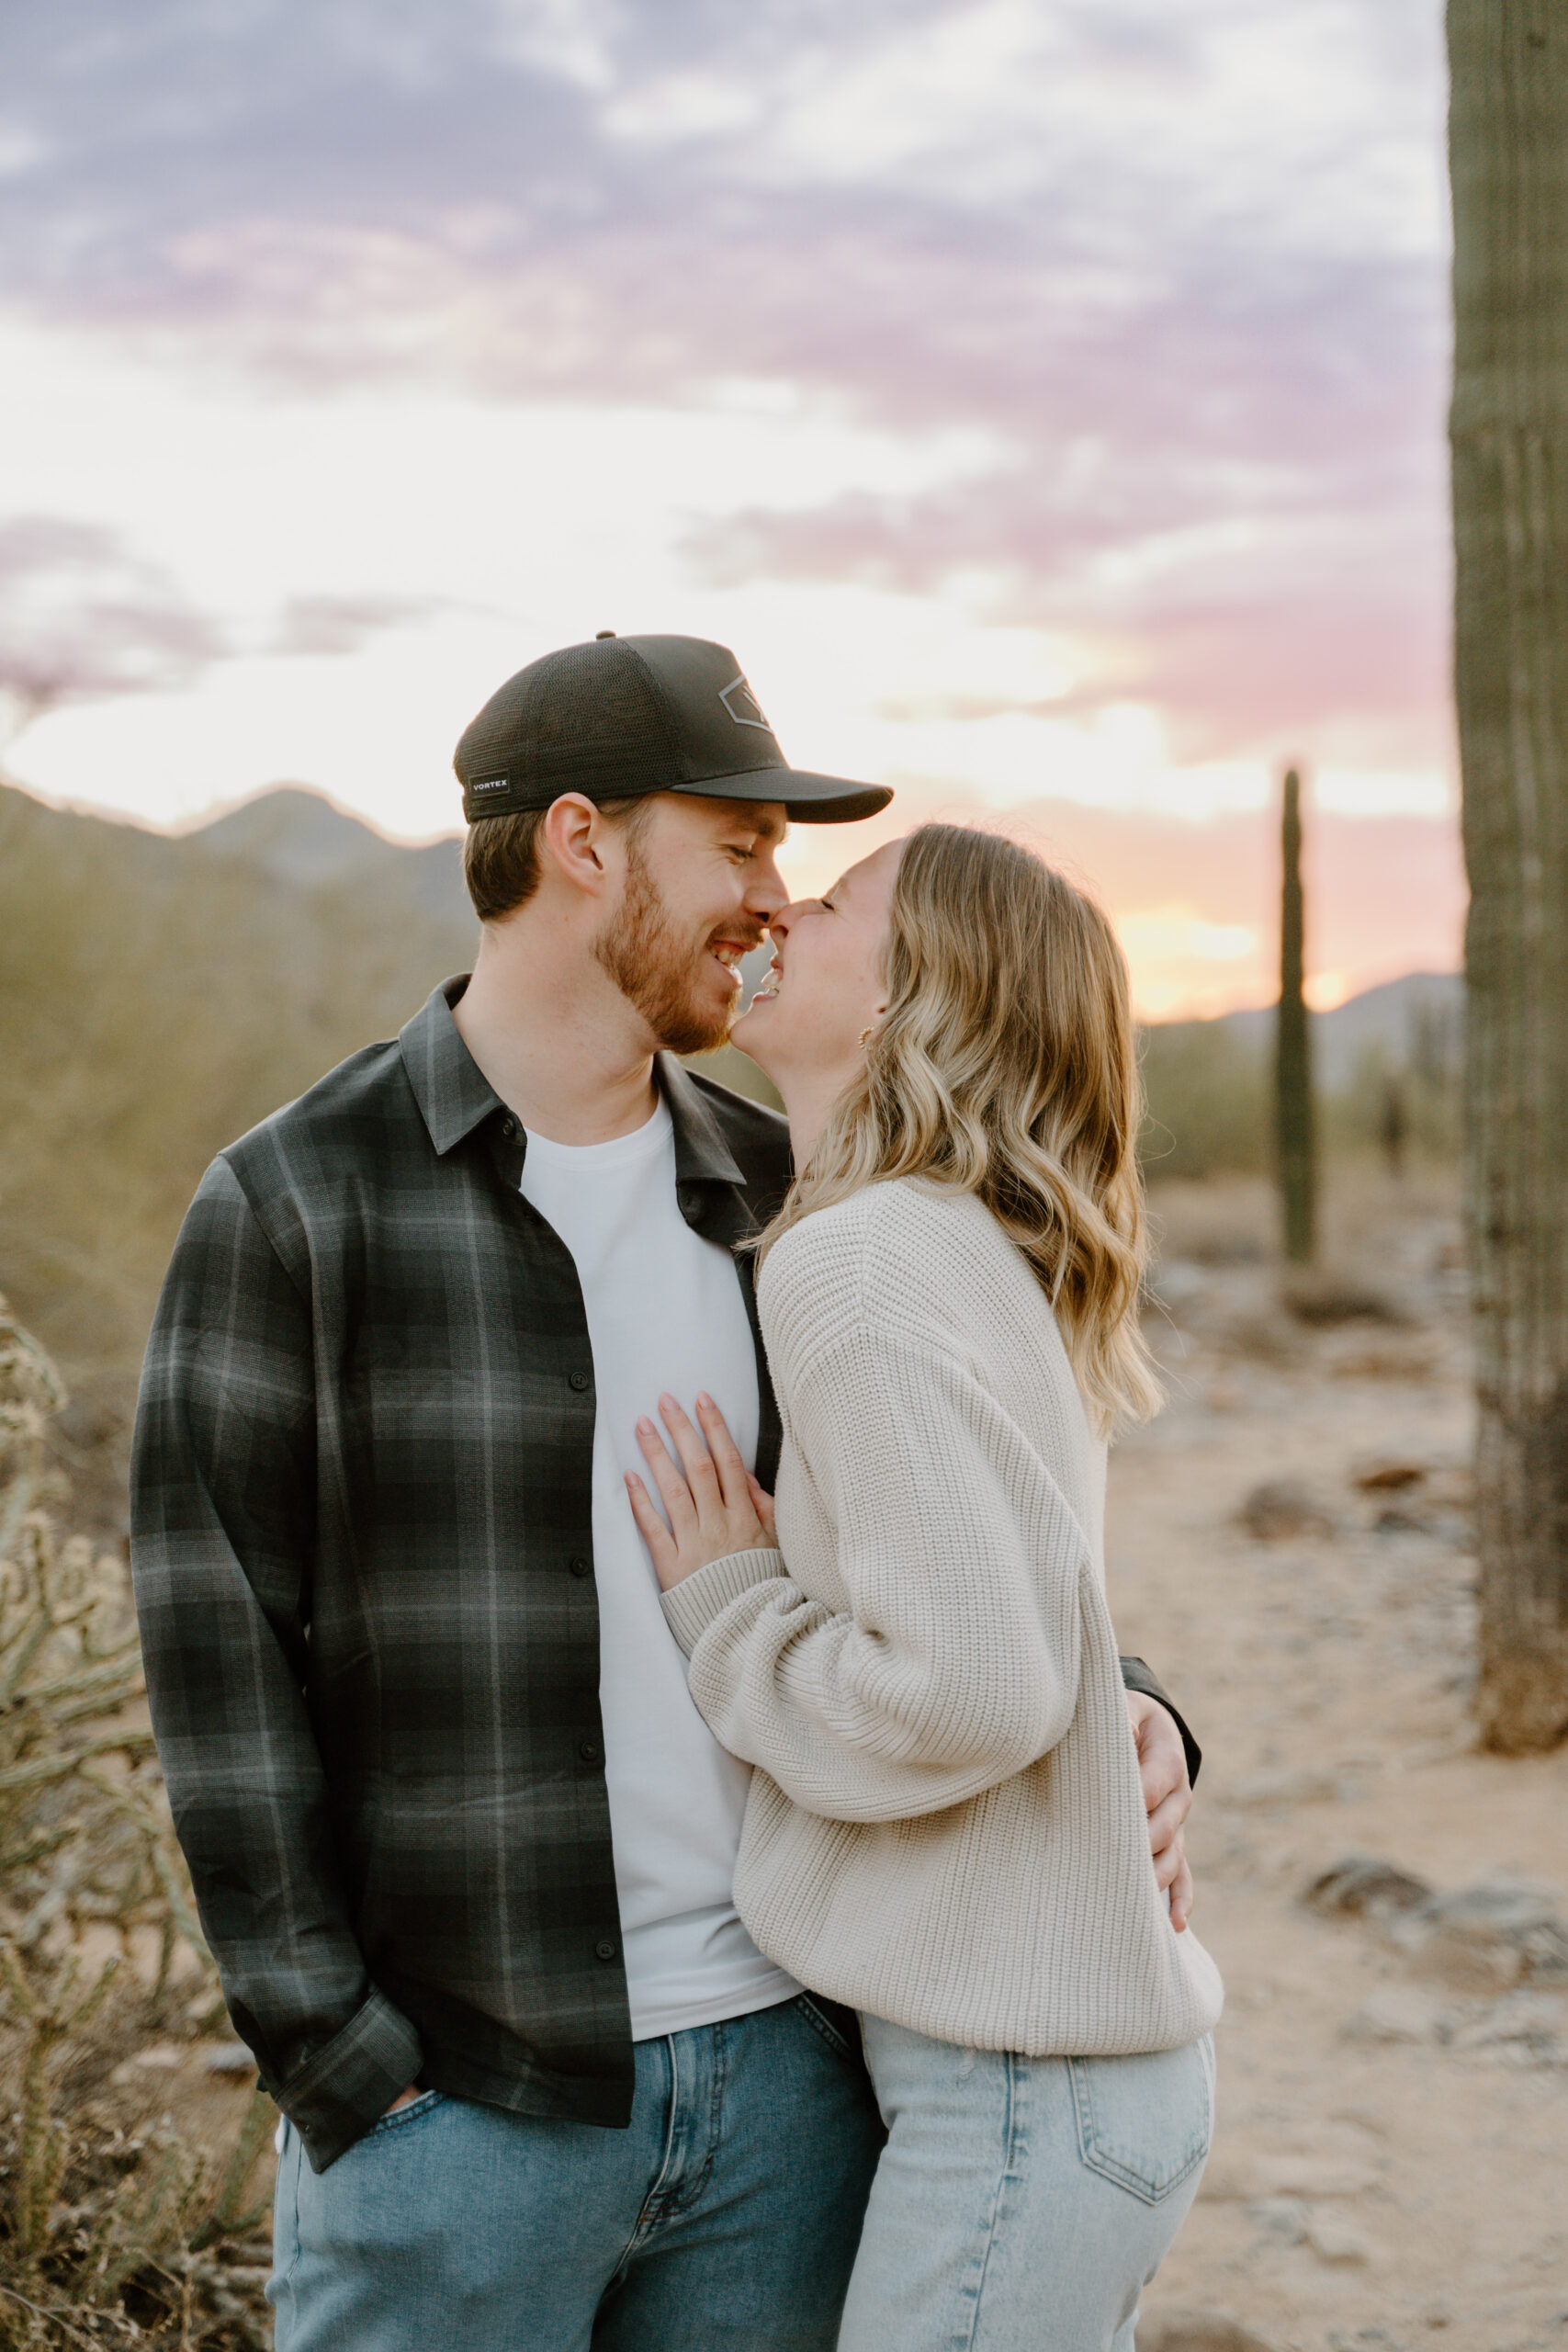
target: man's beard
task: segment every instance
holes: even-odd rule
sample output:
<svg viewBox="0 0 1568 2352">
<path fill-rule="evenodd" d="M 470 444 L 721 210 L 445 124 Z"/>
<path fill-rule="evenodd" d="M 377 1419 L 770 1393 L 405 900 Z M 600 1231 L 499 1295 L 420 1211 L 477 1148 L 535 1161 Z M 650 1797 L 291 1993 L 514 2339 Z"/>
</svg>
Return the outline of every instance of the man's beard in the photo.
<svg viewBox="0 0 1568 2352">
<path fill-rule="evenodd" d="M 684 1055 L 712 1049 L 727 1040 L 735 1008 L 733 1001 L 717 1013 L 706 1010 L 699 998 L 691 949 L 679 942 L 636 838 L 628 843 L 626 889 L 619 911 L 593 942 L 593 954 L 622 992 L 642 1014 L 663 1049 Z"/>
</svg>

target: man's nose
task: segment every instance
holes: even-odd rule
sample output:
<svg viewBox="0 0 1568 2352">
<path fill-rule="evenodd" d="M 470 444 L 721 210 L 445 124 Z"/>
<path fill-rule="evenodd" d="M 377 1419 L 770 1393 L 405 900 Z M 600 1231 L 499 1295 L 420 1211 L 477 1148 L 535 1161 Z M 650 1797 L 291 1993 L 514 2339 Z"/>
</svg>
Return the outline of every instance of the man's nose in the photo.
<svg viewBox="0 0 1568 2352">
<path fill-rule="evenodd" d="M 745 903 L 748 910 L 767 925 L 773 926 L 780 911 L 788 902 L 788 892 L 771 856 L 761 869 L 754 875 L 747 889 Z"/>
</svg>

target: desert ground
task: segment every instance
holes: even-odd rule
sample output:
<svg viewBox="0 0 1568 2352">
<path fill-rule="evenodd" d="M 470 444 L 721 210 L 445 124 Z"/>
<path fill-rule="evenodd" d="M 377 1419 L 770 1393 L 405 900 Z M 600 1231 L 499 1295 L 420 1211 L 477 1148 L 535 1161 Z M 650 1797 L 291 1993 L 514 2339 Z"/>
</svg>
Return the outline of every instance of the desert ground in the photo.
<svg viewBox="0 0 1568 2352">
<path fill-rule="evenodd" d="M 1246 1182 L 1168 1189 L 1156 1197 L 1164 1230 L 1156 1332 L 1171 1395 L 1167 1413 L 1113 1453 L 1108 1509 L 1107 1574 L 1122 1646 L 1146 1656 L 1186 1707 L 1206 1751 L 1189 1840 L 1200 1892 L 1194 1924 L 1225 1974 L 1217 2137 L 1197 2206 L 1145 2302 L 1142 2352 L 1229 2352 L 1253 2336 L 1280 2352 L 1391 2352 L 1431 2343 L 1477 2352 L 1568 2346 L 1568 1753 L 1519 1762 L 1477 1753 L 1468 1716 L 1474 1611 L 1469 1501 L 1471 1418 L 1461 1236 L 1450 1182 L 1361 1176 L 1331 1198 L 1323 1275 L 1284 1306 L 1267 1193 Z M 1305 1892 L 1350 1857 L 1393 1869 L 1343 1871 L 1312 1905 Z"/>
<path fill-rule="evenodd" d="M 1469 2352 L 1568 2351 L 1568 1753 L 1517 1762 L 1477 1753 L 1468 1713 L 1474 1639 L 1468 1353 L 1457 1188 L 1447 1176 L 1359 1173 L 1331 1185 L 1320 1274 L 1292 1283 L 1277 1262 L 1268 1188 L 1246 1179 L 1157 1188 L 1161 1253 L 1150 1323 L 1170 1390 L 1168 1410 L 1112 1453 L 1106 1555 L 1122 1646 L 1147 1657 L 1179 1699 L 1206 1750 L 1190 1833 L 1201 1933 L 1226 1976 L 1217 2137 L 1198 2204 L 1145 2304 L 1141 2352 L 1393 2352 L 1430 2344 Z M 38 2062 L 64 2137 L 37 2229 L 35 2267 L 18 2266 L 15 2200 L 27 2172 L 27 2020 L 0 1984 L 0 2193 L 14 2215 L 0 2246 L 0 2340 L 20 2346 L 141 2341 L 236 2352 L 264 2345 L 268 2116 L 203 1964 L 161 1889 L 152 1826 L 161 1798 L 134 1698 L 113 1719 L 131 1745 L 79 1786 L 98 1813 L 0 1884 L 0 1923 L 38 1988 L 79 1958 L 85 1979 L 118 1953 L 121 1971 L 105 2005 Z M 57 1515 L 93 1527 L 112 1582 L 123 1465 L 124 1417 L 96 1402 L 56 1417 Z M 62 1754 L 100 1728 L 73 1703 L 50 1736 Z M 0 1773 L 4 1802 L 32 1804 L 27 1761 Z M 65 1782 L 40 1789 L 35 1826 L 75 1804 Z"/>
</svg>

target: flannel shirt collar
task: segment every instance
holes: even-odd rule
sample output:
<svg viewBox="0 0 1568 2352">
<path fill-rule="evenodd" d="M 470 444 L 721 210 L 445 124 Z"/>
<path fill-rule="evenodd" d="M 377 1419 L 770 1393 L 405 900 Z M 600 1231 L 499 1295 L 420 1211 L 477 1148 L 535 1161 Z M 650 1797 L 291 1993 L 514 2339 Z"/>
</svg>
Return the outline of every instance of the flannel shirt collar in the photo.
<svg viewBox="0 0 1568 2352">
<path fill-rule="evenodd" d="M 452 1011 L 468 983 L 466 973 L 442 983 L 400 1034 L 400 1047 L 410 1084 L 437 1155 L 444 1156 L 504 1105 L 473 1059 L 457 1028 Z M 656 1076 L 671 1112 L 674 1136 L 677 1184 L 716 1182 L 744 1188 L 745 1178 L 728 1145 L 709 1102 L 673 1054 L 660 1053 L 655 1058 Z"/>
<path fill-rule="evenodd" d="M 743 1187 L 745 1179 L 726 1141 L 710 1103 L 674 1055 L 661 1052 L 655 1058 L 656 1075 L 670 1109 L 674 1135 L 677 1186 L 711 1181 Z"/>
<path fill-rule="evenodd" d="M 400 1048 L 409 1081 L 436 1153 L 444 1157 L 502 1104 L 469 1053 L 453 1021 L 452 1010 L 466 989 L 470 976 L 463 973 L 441 984 L 400 1033 Z"/>
</svg>

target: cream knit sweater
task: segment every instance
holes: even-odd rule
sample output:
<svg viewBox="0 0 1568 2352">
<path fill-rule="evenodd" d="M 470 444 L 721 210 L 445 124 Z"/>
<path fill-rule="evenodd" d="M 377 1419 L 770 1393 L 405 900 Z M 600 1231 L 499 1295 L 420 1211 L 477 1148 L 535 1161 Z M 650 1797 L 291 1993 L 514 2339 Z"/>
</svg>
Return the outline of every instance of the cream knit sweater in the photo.
<svg viewBox="0 0 1568 2352">
<path fill-rule="evenodd" d="M 691 1693 L 721 1743 L 755 1766 L 735 1885 L 739 1911 L 761 1950 L 812 1989 L 923 2033 L 958 2044 L 1039 2054 L 1143 2052 L 1183 2044 L 1213 2025 L 1223 2002 L 1218 1971 L 1191 1933 L 1175 1934 L 1156 1886 L 1100 1561 L 1104 1449 L 1091 1435 L 1055 1317 L 1022 1258 L 978 1201 L 897 1179 L 809 1216 L 774 1245 L 759 1283 L 761 1322 L 784 1425 L 776 1507 L 781 1546 L 714 1560 L 665 1595 L 666 1617 L 691 1658 Z"/>
</svg>

